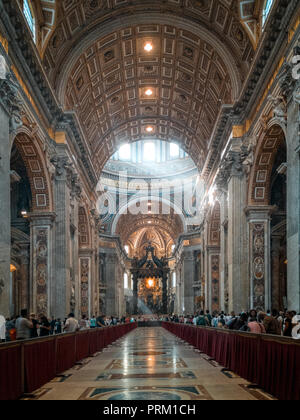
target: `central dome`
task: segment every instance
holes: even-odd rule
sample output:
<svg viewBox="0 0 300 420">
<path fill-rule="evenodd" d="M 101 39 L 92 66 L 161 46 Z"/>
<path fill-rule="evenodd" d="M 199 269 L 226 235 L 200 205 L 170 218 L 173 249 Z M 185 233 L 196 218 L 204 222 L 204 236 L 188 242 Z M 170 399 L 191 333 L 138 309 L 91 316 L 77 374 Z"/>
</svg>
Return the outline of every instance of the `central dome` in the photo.
<svg viewBox="0 0 300 420">
<path fill-rule="evenodd" d="M 103 171 L 102 176 L 112 178 L 119 175 L 122 172 L 126 172 L 128 177 L 141 178 L 168 178 L 193 176 L 198 172 L 193 160 L 175 143 L 169 143 L 164 141 L 154 139 L 144 140 L 129 144 L 123 144 L 107 163 Z"/>
</svg>

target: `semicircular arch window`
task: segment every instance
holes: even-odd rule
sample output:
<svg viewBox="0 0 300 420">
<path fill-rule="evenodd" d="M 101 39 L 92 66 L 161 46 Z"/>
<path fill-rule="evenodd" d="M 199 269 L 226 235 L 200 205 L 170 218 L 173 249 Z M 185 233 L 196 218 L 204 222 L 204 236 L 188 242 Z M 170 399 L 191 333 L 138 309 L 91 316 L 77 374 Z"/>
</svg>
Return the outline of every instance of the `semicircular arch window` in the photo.
<svg viewBox="0 0 300 420">
<path fill-rule="evenodd" d="M 36 40 L 36 24 L 35 20 L 34 15 L 31 4 L 30 4 L 29 0 L 23 0 L 23 12 L 28 25 L 31 31 L 34 41 Z"/>
<path fill-rule="evenodd" d="M 274 1 L 275 0 L 266 0 L 265 3 L 263 11 L 262 20 L 262 25 L 264 26 L 267 20 L 272 8 Z"/>
</svg>

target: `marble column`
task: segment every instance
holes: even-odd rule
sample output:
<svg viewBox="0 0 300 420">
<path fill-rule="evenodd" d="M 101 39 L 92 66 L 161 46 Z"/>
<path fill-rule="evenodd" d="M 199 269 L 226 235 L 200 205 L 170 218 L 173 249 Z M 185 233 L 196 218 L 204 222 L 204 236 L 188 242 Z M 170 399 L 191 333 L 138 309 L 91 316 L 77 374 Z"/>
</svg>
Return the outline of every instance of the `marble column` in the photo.
<svg viewBox="0 0 300 420">
<path fill-rule="evenodd" d="M 134 273 L 133 278 L 133 313 L 135 316 L 138 312 L 138 279 L 136 275 Z"/>
<path fill-rule="evenodd" d="M 108 249 L 105 251 L 106 255 L 106 271 L 105 269 L 106 275 L 106 316 L 115 316 L 117 311 L 117 278 L 116 280 L 117 272 L 117 264 L 118 260 L 116 250 L 114 249 Z"/>
<path fill-rule="evenodd" d="M 228 307 L 228 251 L 227 247 L 228 223 L 228 210 L 227 191 L 223 191 L 221 190 L 219 194 L 220 210 L 220 304 L 221 310 L 223 310 L 227 313 L 229 308 Z"/>
<path fill-rule="evenodd" d="M 194 282 L 195 264 L 195 260 L 193 251 L 185 250 L 183 252 L 183 278 L 184 300 L 184 314 L 194 314 L 194 288 L 193 290 Z"/>
<path fill-rule="evenodd" d="M 49 317 L 56 314 L 52 310 L 51 291 L 56 281 L 53 277 L 53 224 L 55 217 L 54 213 L 39 212 L 29 214 L 31 236 L 30 257 L 30 267 L 31 271 L 30 280 L 30 311 L 34 313 L 38 316 L 42 314 Z"/>
<path fill-rule="evenodd" d="M 242 170 L 240 152 L 232 151 L 228 157 L 229 172 L 228 191 L 228 302 L 228 310 L 238 313 L 249 309 L 249 283 L 247 267 L 247 248 L 246 225 L 246 219 L 244 211 L 246 203 L 246 180 Z"/>
<path fill-rule="evenodd" d="M 299 124 L 300 118 L 300 114 L 299 110 L 300 102 L 291 99 L 288 101 L 287 114 L 287 137 L 286 141 L 287 145 L 287 230 L 287 248 L 288 264 L 287 268 L 288 286 L 288 309 L 300 312 L 300 199 L 299 201 L 300 193 L 300 129 Z M 297 91 L 300 92 L 300 86 Z"/>
<path fill-rule="evenodd" d="M 168 274 L 167 274 L 163 277 L 162 281 L 163 287 L 163 296 L 162 298 L 163 302 L 162 310 L 164 315 L 166 315 L 168 312 Z"/>
<path fill-rule="evenodd" d="M 30 308 L 30 243 L 17 243 L 20 248 L 21 255 L 20 256 L 20 260 L 19 273 L 18 273 L 20 280 L 20 306 L 19 310 L 27 308 Z"/>
<path fill-rule="evenodd" d="M 280 253 L 281 245 L 281 234 L 273 234 L 271 240 L 272 240 L 271 253 L 271 278 L 272 288 L 271 286 L 272 294 L 272 308 L 275 308 L 279 310 L 284 310 L 283 299 L 284 296 L 281 285 L 280 260 L 281 252 Z"/>
<path fill-rule="evenodd" d="M 71 186 L 72 168 L 67 153 L 66 145 L 57 145 L 58 154 L 50 160 L 55 167 L 54 197 L 56 217 L 55 224 L 54 257 L 54 272 L 55 282 L 51 290 L 52 300 L 51 311 L 53 316 L 63 319 L 67 316 L 70 311 L 72 302 L 71 287 L 70 258 L 70 207 L 70 198 Z"/>
<path fill-rule="evenodd" d="M 10 182 L 10 152 L 12 140 L 15 130 L 22 124 L 20 116 L 20 111 L 21 103 L 18 97 L 19 86 L 9 71 L 8 57 L 0 44 L 0 136 L 0 212 L 1 216 L 0 231 L 0 314 L 6 317 L 10 316 L 10 267 L 11 257 L 10 253 L 11 243 Z"/>
<path fill-rule="evenodd" d="M 271 230 L 270 226 L 272 213 L 275 208 L 271 206 L 259 206 L 255 207 L 248 207 L 246 210 L 248 225 L 249 249 L 250 284 L 250 307 L 259 310 L 268 311 L 266 310 L 271 309 L 272 297 L 271 266 Z"/>
</svg>

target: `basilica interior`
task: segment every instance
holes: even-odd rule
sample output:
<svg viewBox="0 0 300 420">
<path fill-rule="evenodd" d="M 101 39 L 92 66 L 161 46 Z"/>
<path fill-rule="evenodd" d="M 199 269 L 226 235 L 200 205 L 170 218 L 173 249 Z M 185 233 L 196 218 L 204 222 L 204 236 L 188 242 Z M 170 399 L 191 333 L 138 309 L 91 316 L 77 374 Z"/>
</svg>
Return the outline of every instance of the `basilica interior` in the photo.
<svg viewBox="0 0 300 420">
<path fill-rule="evenodd" d="M 208 310 L 212 313 L 239 313 L 253 309 L 266 312 L 272 309 L 300 311 L 300 143 L 299 116 L 300 92 L 300 1 L 294 0 L 0 0 L 0 316 L 16 318 L 25 307 L 31 313 L 63 319 L 72 311 L 77 319 L 83 317 L 163 316 L 169 314 L 187 316 Z"/>
</svg>

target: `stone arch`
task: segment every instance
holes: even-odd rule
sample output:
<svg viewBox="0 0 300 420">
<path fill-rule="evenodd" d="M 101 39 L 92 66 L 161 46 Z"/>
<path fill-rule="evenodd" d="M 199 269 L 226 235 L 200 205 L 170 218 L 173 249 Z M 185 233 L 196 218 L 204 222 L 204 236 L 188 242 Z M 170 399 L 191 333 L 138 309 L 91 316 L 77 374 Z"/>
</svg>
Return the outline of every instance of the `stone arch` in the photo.
<svg viewBox="0 0 300 420">
<path fill-rule="evenodd" d="M 271 178 L 273 166 L 275 161 L 277 152 L 281 145 L 285 144 L 286 140 L 285 134 L 282 127 L 277 124 L 270 126 L 267 132 L 263 134 L 258 144 L 253 167 L 250 175 L 248 195 L 248 205 L 268 205 L 271 197 Z"/>
<path fill-rule="evenodd" d="M 26 127 L 23 127 L 21 131 L 17 134 L 14 140 L 14 144 L 17 148 L 24 162 L 29 180 L 32 194 L 32 207 L 31 211 L 51 211 L 53 207 L 53 202 L 52 193 L 50 189 L 50 181 L 48 172 L 46 168 L 45 160 L 41 152 L 37 140 L 33 139 Z"/>
<path fill-rule="evenodd" d="M 78 234 L 79 242 L 79 247 L 80 249 L 85 248 L 89 248 L 91 245 L 91 238 L 88 220 L 87 212 L 85 208 L 86 207 L 80 206 L 78 212 L 78 226 L 79 236 Z"/>
</svg>

